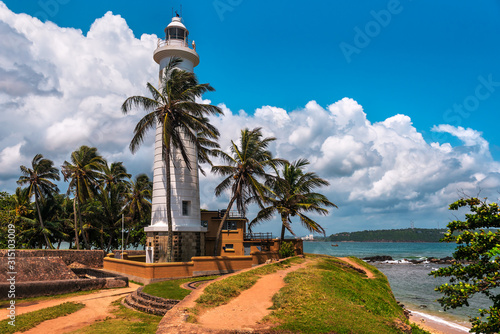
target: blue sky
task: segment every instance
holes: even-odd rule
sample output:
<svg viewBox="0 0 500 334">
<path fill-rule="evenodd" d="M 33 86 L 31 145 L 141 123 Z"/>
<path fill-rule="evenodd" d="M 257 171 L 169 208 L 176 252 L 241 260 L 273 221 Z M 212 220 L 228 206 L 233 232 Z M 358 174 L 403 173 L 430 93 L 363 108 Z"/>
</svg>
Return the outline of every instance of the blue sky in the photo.
<svg viewBox="0 0 500 334">
<path fill-rule="evenodd" d="M 328 233 L 359 229 L 408 227 L 410 220 L 423 227 L 443 226 L 452 215 L 445 210 L 448 203 L 458 197 L 457 191 L 475 194 L 481 189 L 481 194 L 495 201 L 499 188 L 500 133 L 496 130 L 500 105 L 500 19 L 500 1 L 465 2 L 436 1 L 277 1 L 217 0 L 213 1 L 190 1 L 182 4 L 184 22 L 196 44 L 202 62 L 195 70 L 201 82 L 209 82 L 218 90 L 205 96 L 216 104 L 222 104 L 233 117 L 215 121 L 222 127 L 269 126 L 269 134 L 282 138 L 275 151 L 291 161 L 303 152 L 320 175 L 326 175 L 332 184 L 331 197 L 341 208 L 323 220 Z M 32 43 L 31 50 L 20 51 L 19 62 L 0 63 L 6 74 L 24 61 L 32 70 L 43 77 L 36 87 L 45 93 L 32 93 L 45 99 L 49 88 L 60 93 L 52 96 L 49 103 L 60 103 L 83 111 L 111 108 L 129 94 L 138 94 L 130 87 L 143 87 L 146 81 L 155 82 L 152 51 L 130 52 L 117 41 L 130 27 L 134 42 L 150 45 L 170 21 L 172 9 L 179 10 L 180 1 L 150 1 L 145 5 L 124 1 L 96 1 L 54 0 L 28 1 L 4 0 L 6 13 L 24 14 L 53 22 L 57 30 L 45 22 L 38 32 L 22 27 L 22 16 L 9 14 L 3 20 L 11 29 L 0 30 L 5 35 L 15 32 Z M 101 65 L 121 72 L 131 84 L 117 89 L 104 94 L 86 88 L 77 90 L 83 97 L 77 101 L 60 102 L 71 94 L 60 87 L 70 71 L 57 69 L 66 63 L 63 53 L 58 54 L 53 64 L 38 43 L 49 49 L 52 42 L 42 32 L 75 48 L 71 41 L 77 39 L 90 43 L 89 31 L 94 23 L 96 36 L 113 39 L 120 51 L 108 58 L 95 55 L 108 50 L 95 44 L 82 48 L 83 62 L 91 58 L 102 59 Z M 2 129 L 0 148 L 6 170 L 17 164 L 28 164 L 36 148 L 56 161 L 68 158 L 63 156 L 76 148 L 53 144 L 54 132 L 45 133 L 46 144 L 38 143 L 30 148 L 30 134 L 11 133 Z M 150 167 L 125 152 L 126 145 L 116 139 L 105 141 L 105 133 L 95 145 L 111 159 L 122 159 L 138 172 Z M 0 104 L 5 112 L 14 105 L 27 107 L 33 97 L 7 93 L 10 75 L 0 80 Z M 79 123 L 67 115 L 43 114 L 44 120 L 61 121 L 61 127 Z M 0 189 L 13 190 L 14 172 L 0 172 Z M 211 199 L 208 187 L 217 181 L 208 178 L 203 196 L 207 205 L 223 206 L 223 199 Z M 318 118 L 335 119 L 330 128 L 316 128 L 307 117 Z M 330 116 L 317 116 L 312 100 Z M 74 74 L 78 80 L 98 80 L 82 73 Z M 120 68 L 121 60 L 144 67 Z M 272 126 L 280 120 L 284 122 L 278 131 Z"/>
<path fill-rule="evenodd" d="M 471 95 L 478 84 L 478 76 L 493 75 L 494 81 L 500 82 L 500 45 L 498 35 L 500 28 L 500 1 L 465 2 L 436 1 L 308 1 L 265 1 L 222 0 L 218 1 L 190 1 L 183 4 L 183 16 L 192 38 L 196 40 L 202 63 L 196 71 L 201 81 L 209 81 L 218 91 L 208 97 L 215 102 L 223 102 L 232 109 L 243 109 L 249 113 L 263 105 L 278 105 L 289 111 L 302 107 L 312 98 L 322 105 L 347 96 L 361 103 L 372 121 L 379 121 L 400 112 L 410 116 L 415 126 L 427 137 L 432 126 L 444 122 L 445 112 Z M 5 4 L 13 11 L 26 13 L 43 19 L 47 18 L 61 27 L 75 27 L 86 33 L 95 19 L 110 11 L 124 18 L 137 38 L 144 33 L 162 35 L 164 27 L 169 23 L 172 9 L 179 10 L 181 1 L 150 1 L 142 7 L 131 1 L 82 1 L 68 0 L 24 1 L 6 0 Z M 492 154 L 500 158 L 499 136 L 490 119 L 500 105 L 500 94 L 493 94 L 465 117 L 450 115 L 456 124 L 479 130 L 492 145 Z M 379 30 L 359 52 L 351 55 L 349 64 L 340 47 L 341 42 L 355 46 L 356 27 L 365 32 L 370 23 L 377 22 L 373 14 L 388 10 L 389 6 L 397 7 L 385 27 L 379 24 Z"/>
</svg>

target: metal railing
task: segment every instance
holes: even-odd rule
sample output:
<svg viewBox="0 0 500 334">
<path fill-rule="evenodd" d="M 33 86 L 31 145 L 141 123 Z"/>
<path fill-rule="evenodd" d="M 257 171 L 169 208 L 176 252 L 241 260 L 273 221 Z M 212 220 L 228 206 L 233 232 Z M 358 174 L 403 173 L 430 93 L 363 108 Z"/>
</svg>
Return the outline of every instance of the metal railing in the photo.
<svg viewBox="0 0 500 334">
<path fill-rule="evenodd" d="M 229 210 L 228 218 L 244 218 L 244 215 L 238 211 L 236 210 L 231 210 L 230 212 Z M 218 214 L 219 218 L 222 218 L 226 212 L 226 210 L 218 210 Z"/>
<path fill-rule="evenodd" d="M 264 232 L 266 233 L 245 233 L 244 238 L 246 240 L 272 240 L 273 238 L 272 233 L 268 232 Z"/>
<path fill-rule="evenodd" d="M 173 39 L 175 38 L 167 39 L 162 39 L 158 38 L 157 43 L 157 48 L 167 45 L 183 46 L 191 49 L 195 51 L 196 51 L 196 45 L 193 46 L 193 40 L 191 40 L 187 38 L 183 40 L 181 39 Z"/>
</svg>

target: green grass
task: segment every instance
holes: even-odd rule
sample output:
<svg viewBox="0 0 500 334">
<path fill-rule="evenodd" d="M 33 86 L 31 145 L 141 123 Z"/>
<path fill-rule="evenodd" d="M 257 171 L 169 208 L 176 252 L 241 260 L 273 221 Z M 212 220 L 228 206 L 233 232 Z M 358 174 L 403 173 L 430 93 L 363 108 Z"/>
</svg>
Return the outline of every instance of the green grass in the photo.
<svg viewBox="0 0 500 334">
<path fill-rule="evenodd" d="M 102 290 L 89 290 L 85 291 L 81 291 L 62 294 L 50 296 L 45 296 L 25 298 L 16 298 L 16 305 L 21 305 L 35 303 L 42 301 L 58 299 L 71 297 L 95 293 L 100 291 Z M 0 308 L 4 308 L 9 306 L 9 300 L 5 301 L 0 301 Z"/>
<path fill-rule="evenodd" d="M 339 264 L 340 261 L 332 257 L 314 257 L 314 262 L 306 268 L 292 272 L 285 277 L 286 286 L 273 297 L 273 312 L 265 319 L 270 323 L 275 325 L 274 331 L 283 331 L 317 333 L 375 333 L 379 334 L 400 332 L 395 326 L 396 322 L 408 323 L 402 311 L 394 298 L 388 282 L 384 275 L 373 267 L 368 265 L 361 261 L 356 261 L 376 274 L 376 279 L 366 279 L 366 276 L 354 270 Z M 416 329 L 413 333 L 425 333 Z"/>
<path fill-rule="evenodd" d="M 198 307 L 214 307 L 226 304 L 232 299 L 238 296 L 243 291 L 248 289 L 256 283 L 261 276 L 273 273 L 279 270 L 287 268 L 294 264 L 304 262 L 304 259 L 298 257 L 294 257 L 284 261 L 267 265 L 229 277 L 220 281 L 213 283 L 206 288 L 203 293 L 196 301 Z"/>
<path fill-rule="evenodd" d="M 412 334 L 430 334 L 429 332 L 421 328 L 417 325 L 415 324 L 411 324 L 412 330 Z"/>
<path fill-rule="evenodd" d="M 66 303 L 51 307 L 42 309 L 35 311 L 16 316 L 15 321 L 15 326 L 9 325 L 10 319 L 0 321 L 0 333 L 6 334 L 18 332 L 23 332 L 28 330 L 47 320 L 53 319 L 73 313 L 85 307 L 85 305 L 81 303 L 66 302 Z"/>
<path fill-rule="evenodd" d="M 112 312 L 116 318 L 108 318 L 102 321 L 96 322 L 91 325 L 72 332 L 74 334 L 101 334 L 118 333 L 122 334 L 143 333 L 156 333 L 158 325 L 162 318 L 162 316 L 158 316 L 135 311 L 127 308 L 121 305 L 121 299 L 112 303 L 116 308 Z"/>
<path fill-rule="evenodd" d="M 140 282 L 137 282 L 133 280 L 129 280 L 129 282 L 142 286 L 144 286 L 144 284 Z"/>
<path fill-rule="evenodd" d="M 217 278 L 218 276 L 205 276 L 201 277 L 189 278 L 164 281 L 150 284 L 144 287 L 143 292 L 151 295 L 163 298 L 181 300 L 185 298 L 192 291 L 180 287 L 182 284 L 190 282 L 198 281 L 200 282 Z"/>
</svg>

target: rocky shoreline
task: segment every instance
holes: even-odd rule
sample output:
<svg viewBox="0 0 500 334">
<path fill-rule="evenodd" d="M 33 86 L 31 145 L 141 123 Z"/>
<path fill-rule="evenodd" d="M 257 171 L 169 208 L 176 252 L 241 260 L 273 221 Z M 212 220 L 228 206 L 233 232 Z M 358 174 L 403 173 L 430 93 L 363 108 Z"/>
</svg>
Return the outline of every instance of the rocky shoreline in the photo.
<svg viewBox="0 0 500 334">
<path fill-rule="evenodd" d="M 429 257 L 425 259 L 404 259 L 404 261 L 409 263 L 416 264 L 426 263 L 445 264 L 451 264 L 457 261 L 453 258 L 448 256 L 443 258 L 439 258 Z M 361 259 L 365 261 L 368 262 L 382 262 L 395 261 L 392 256 L 384 255 L 377 255 L 379 256 L 375 256 L 365 257 Z"/>
</svg>

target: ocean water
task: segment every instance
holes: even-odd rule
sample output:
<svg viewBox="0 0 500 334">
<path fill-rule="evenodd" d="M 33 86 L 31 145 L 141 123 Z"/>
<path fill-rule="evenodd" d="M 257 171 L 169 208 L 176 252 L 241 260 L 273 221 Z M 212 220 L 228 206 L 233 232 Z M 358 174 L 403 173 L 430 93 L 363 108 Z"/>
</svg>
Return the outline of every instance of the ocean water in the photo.
<svg viewBox="0 0 500 334">
<path fill-rule="evenodd" d="M 439 243 L 392 243 L 352 242 L 342 242 L 334 243 L 338 247 L 332 247 L 332 242 L 304 242 L 304 253 L 322 254 L 342 257 L 347 256 L 364 257 L 382 255 L 388 255 L 399 261 L 390 263 L 371 263 L 386 275 L 396 299 L 401 302 L 409 309 L 419 315 L 427 315 L 431 318 L 436 316 L 444 322 L 452 322 L 461 325 L 469 325 L 468 316 L 478 316 L 477 309 L 489 305 L 489 300 L 485 298 L 473 298 L 470 302 L 470 306 L 445 311 L 436 300 L 443 295 L 433 289 L 437 286 L 449 282 L 448 278 L 429 276 L 430 272 L 444 266 L 430 263 L 417 264 L 405 263 L 404 259 L 423 259 L 431 257 L 440 258 L 451 256 L 457 244 Z"/>
</svg>

